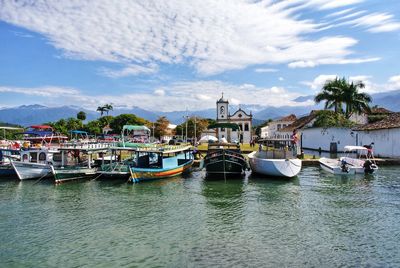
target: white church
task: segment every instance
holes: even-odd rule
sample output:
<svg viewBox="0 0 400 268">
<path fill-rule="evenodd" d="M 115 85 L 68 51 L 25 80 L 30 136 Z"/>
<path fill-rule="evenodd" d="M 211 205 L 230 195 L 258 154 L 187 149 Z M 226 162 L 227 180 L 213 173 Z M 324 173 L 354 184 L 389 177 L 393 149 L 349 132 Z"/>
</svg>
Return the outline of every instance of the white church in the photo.
<svg viewBox="0 0 400 268">
<path fill-rule="evenodd" d="M 229 102 L 223 98 L 223 92 L 222 97 L 216 102 L 217 108 L 217 117 L 216 119 L 217 123 L 234 123 L 239 125 L 240 131 L 235 131 L 231 129 L 225 128 L 221 128 L 217 129 L 217 138 L 219 139 L 226 138 L 227 140 L 232 142 L 237 141 L 243 143 L 250 143 L 252 136 L 252 113 L 248 114 L 240 108 L 235 112 L 231 115 L 229 112 Z"/>
</svg>

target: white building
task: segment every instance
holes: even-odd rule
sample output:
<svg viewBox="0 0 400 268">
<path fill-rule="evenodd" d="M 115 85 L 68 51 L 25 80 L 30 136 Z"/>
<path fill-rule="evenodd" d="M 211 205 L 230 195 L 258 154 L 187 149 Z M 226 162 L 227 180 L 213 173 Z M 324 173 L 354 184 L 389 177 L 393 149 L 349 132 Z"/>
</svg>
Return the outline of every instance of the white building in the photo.
<svg viewBox="0 0 400 268">
<path fill-rule="evenodd" d="M 373 148 L 375 156 L 380 157 L 400 157 L 400 113 L 392 113 L 386 118 L 380 121 L 379 121 L 361 126 L 354 129 L 358 134 L 358 145 L 368 145 L 374 142 Z"/>
<path fill-rule="evenodd" d="M 217 129 L 217 138 L 220 139 L 225 138 L 229 141 L 233 142 L 234 141 L 239 141 L 245 143 L 250 143 L 252 136 L 252 113 L 248 114 L 240 108 L 231 115 L 229 112 L 229 102 L 223 98 L 223 93 L 222 96 L 216 103 L 217 109 L 217 117 L 216 119 L 217 123 L 234 123 L 239 125 L 240 131 L 235 131 L 230 129 L 224 128 Z"/>
<path fill-rule="evenodd" d="M 261 128 L 260 138 L 270 138 L 275 136 L 277 131 L 279 131 L 295 122 L 297 120 L 296 115 L 292 114 L 290 115 L 271 122 L 269 122 L 267 126 Z"/>
</svg>

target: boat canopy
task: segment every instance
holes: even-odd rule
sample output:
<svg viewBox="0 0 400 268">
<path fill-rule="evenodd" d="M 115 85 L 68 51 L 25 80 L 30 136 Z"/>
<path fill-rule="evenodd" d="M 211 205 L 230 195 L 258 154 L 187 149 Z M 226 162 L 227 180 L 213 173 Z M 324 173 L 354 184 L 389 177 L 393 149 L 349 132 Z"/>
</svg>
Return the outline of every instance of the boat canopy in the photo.
<svg viewBox="0 0 400 268">
<path fill-rule="evenodd" d="M 70 130 L 72 131 L 68 131 L 72 134 L 81 134 L 88 135 L 88 132 L 80 130 Z"/>
<path fill-rule="evenodd" d="M 123 131 L 127 130 L 130 131 L 145 131 L 150 133 L 150 129 L 145 126 L 131 125 L 125 125 L 124 124 L 122 132 Z"/>
<path fill-rule="evenodd" d="M 52 129 L 50 130 L 54 129 L 50 126 L 48 125 L 32 125 L 34 126 L 30 126 L 30 128 L 35 129 Z"/>
<path fill-rule="evenodd" d="M 43 137 L 49 136 L 53 135 L 53 132 L 51 131 L 41 131 L 33 130 L 29 130 L 21 133 L 18 134 L 29 135 Z"/>
<path fill-rule="evenodd" d="M 364 150 L 368 150 L 368 148 L 361 146 L 346 146 L 344 147 L 345 151 L 349 151 Z"/>
<path fill-rule="evenodd" d="M 208 129 L 223 128 L 229 128 L 233 130 L 239 130 L 239 125 L 232 123 L 214 123 L 216 124 L 212 124 L 207 127 Z"/>
</svg>

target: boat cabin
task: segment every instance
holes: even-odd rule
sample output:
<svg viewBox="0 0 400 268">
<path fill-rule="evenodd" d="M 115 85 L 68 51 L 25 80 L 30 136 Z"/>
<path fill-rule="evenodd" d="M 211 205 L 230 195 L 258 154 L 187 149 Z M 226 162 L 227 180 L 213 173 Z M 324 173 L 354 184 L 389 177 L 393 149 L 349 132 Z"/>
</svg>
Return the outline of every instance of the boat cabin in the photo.
<svg viewBox="0 0 400 268">
<path fill-rule="evenodd" d="M 291 139 L 261 139 L 258 141 L 259 145 L 259 151 L 258 155 L 262 158 L 275 159 L 285 159 L 296 158 L 297 156 L 296 149 L 295 151 L 296 146 L 293 145 L 293 140 Z"/>
<path fill-rule="evenodd" d="M 45 149 L 39 149 L 37 150 L 31 150 L 21 151 L 20 156 L 21 162 L 33 163 L 37 163 L 46 164 L 50 163 L 53 165 L 57 165 L 61 164 L 61 156 L 60 152 L 56 151 L 52 151 Z"/>
</svg>

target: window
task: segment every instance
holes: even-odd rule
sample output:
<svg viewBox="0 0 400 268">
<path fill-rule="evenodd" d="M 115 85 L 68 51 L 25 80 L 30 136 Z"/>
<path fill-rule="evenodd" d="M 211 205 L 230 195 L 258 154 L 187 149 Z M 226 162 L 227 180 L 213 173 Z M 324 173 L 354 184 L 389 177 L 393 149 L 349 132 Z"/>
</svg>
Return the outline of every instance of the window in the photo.
<svg viewBox="0 0 400 268">
<path fill-rule="evenodd" d="M 225 128 L 221 128 L 221 131 L 225 131 Z"/>
<path fill-rule="evenodd" d="M 277 130 L 280 130 L 281 128 L 281 124 L 278 124 L 277 126 Z"/>
<path fill-rule="evenodd" d="M 249 124 L 247 123 L 245 123 L 245 131 L 249 131 Z"/>
<path fill-rule="evenodd" d="M 238 114 L 238 117 L 241 118 L 242 116 L 242 114 Z"/>
<path fill-rule="evenodd" d="M 241 124 L 239 124 L 240 131 L 243 131 L 243 125 Z"/>
<path fill-rule="evenodd" d="M 46 159 L 46 154 L 43 152 L 42 151 L 39 155 L 39 161 L 45 161 Z"/>
</svg>

